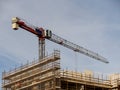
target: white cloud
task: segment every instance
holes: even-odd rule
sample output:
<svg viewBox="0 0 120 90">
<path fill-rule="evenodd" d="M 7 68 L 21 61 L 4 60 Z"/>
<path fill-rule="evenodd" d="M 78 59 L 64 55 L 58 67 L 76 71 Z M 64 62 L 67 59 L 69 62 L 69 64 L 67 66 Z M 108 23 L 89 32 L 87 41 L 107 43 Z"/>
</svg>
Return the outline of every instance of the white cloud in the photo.
<svg viewBox="0 0 120 90">
<path fill-rule="evenodd" d="M 6 0 L 8 1 L 2 0 L 4 1 L 0 1 L 0 9 L 1 15 L 0 19 L 1 23 L 0 38 L 0 49 L 2 48 L 7 52 L 11 53 L 11 55 L 18 57 L 21 61 L 19 62 L 26 62 L 26 60 L 32 60 L 33 58 L 37 58 L 38 54 L 37 53 L 38 48 L 37 43 L 37 38 L 33 35 L 21 29 L 17 31 L 13 31 L 11 27 L 11 19 L 13 16 L 17 16 L 21 17 L 25 19 L 32 24 L 36 25 L 37 26 L 42 26 L 46 28 L 50 29 L 56 34 L 64 38 L 96 52 L 98 52 L 102 55 L 106 57 L 110 60 L 111 63 L 107 65 L 96 61 L 92 61 L 93 59 L 88 58 L 84 56 L 77 54 L 78 60 L 78 66 L 80 70 L 87 69 L 91 69 L 95 71 L 102 72 L 106 72 L 110 73 L 115 71 L 119 71 L 120 66 L 116 63 L 119 63 L 119 52 L 120 54 L 119 46 L 120 44 L 119 39 L 120 35 L 116 35 L 114 32 L 120 33 L 119 29 L 120 29 L 119 23 L 120 19 L 119 18 L 120 12 L 113 1 L 106 1 L 102 0 L 98 2 L 99 1 L 91 0 L 92 1 L 87 0 L 83 1 L 77 0 L 51 0 L 19 0 L 10 0 L 12 1 Z M 74 55 L 71 51 L 61 47 L 60 46 L 47 41 L 47 51 L 51 49 L 51 47 L 48 47 L 54 45 L 54 48 L 60 48 L 63 54 L 62 55 L 63 58 L 62 63 L 69 66 L 69 65 L 74 68 L 74 65 L 70 64 L 72 63 L 76 63 L 74 61 Z M 71 59 L 72 59 L 70 63 L 69 63 L 70 58 Z"/>
</svg>

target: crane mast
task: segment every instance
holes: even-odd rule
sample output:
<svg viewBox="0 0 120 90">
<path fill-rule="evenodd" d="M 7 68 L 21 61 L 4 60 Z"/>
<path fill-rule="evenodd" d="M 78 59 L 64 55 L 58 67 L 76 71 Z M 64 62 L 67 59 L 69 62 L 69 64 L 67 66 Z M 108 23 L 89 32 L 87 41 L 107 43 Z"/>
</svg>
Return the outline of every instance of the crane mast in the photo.
<svg viewBox="0 0 120 90">
<path fill-rule="evenodd" d="M 23 29 L 28 31 L 38 36 L 39 40 L 39 47 L 40 45 L 39 50 L 39 59 L 40 59 L 44 58 L 45 54 L 45 39 L 47 39 L 51 41 L 61 45 L 74 51 L 85 55 L 87 56 L 95 59 L 105 63 L 109 63 L 106 58 L 105 58 L 98 54 L 85 48 L 75 44 L 65 39 L 61 38 L 61 37 L 56 35 L 49 30 L 46 30 L 42 28 L 37 27 L 32 25 L 32 26 L 28 24 L 23 20 L 17 17 L 16 17 L 12 19 L 12 27 L 15 31 L 16 30 L 20 27 L 23 28 Z"/>
</svg>

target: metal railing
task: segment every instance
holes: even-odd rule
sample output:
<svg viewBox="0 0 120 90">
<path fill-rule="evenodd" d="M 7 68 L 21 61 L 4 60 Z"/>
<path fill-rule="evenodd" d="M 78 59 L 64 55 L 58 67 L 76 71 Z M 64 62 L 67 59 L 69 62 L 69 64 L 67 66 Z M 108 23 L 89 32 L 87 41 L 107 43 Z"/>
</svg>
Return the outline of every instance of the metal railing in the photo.
<svg viewBox="0 0 120 90">
<path fill-rule="evenodd" d="M 54 57 L 59 58 L 60 58 L 60 51 L 58 50 L 53 50 L 55 51 L 51 54 L 40 60 L 36 60 L 31 62 L 29 62 L 26 64 L 22 65 L 19 67 L 9 71 L 8 72 L 4 71 L 2 74 L 2 76 L 3 78 L 8 76 L 17 72 L 19 72 L 31 66 L 33 66 L 39 63 L 40 63 L 45 60 L 49 59 L 53 57 L 54 59 Z"/>
<path fill-rule="evenodd" d="M 106 80 L 102 78 L 96 77 L 94 75 L 90 75 L 83 73 L 76 72 L 65 70 L 66 71 L 63 70 L 60 72 L 61 76 L 61 77 L 69 79 L 81 81 L 86 82 L 87 82 L 91 83 L 89 82 L 93 83 L 105 85 L 111 86 L 110 80 L 107 80 L 106 78 Z"/>
</svg>

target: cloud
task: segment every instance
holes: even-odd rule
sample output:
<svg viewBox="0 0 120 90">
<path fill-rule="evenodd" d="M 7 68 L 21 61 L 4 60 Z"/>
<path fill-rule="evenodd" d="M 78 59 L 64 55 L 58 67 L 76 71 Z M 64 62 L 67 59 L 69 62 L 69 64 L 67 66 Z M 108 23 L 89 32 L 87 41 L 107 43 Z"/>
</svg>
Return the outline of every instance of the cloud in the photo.
<svg viewBox="0 0 120 90">
<path fill-rule="evenodd" d="M 19 66 L 21 64 L 17 62 L 19 61 L 16 61 L 16 60 L 20 60 L 14 56 L 10 54 L 7 52 L 6 53 L 4 49 L 3 48 L 4 51 L 1 50 L 3 49 L 0 49 L 0 78 L 2 78 L 2 73 L 2 72 L 11 70 L 12 69 Z M 0 81 L 0 90 L 1 90 L 1 83 L 2 85 L 1 81 L 2 79 Z M 15 61 L 15 57 L 16 59 Z"/>
<path fill-rule="evenodd" d="M 23 18 L 32 24 L 42 27 L 47 28 L 52 30 L 52 32 L 66 39 L 91 50 L 99 53 L 103 56 L 107 57 L 108 59 L 111 63 L 107 65 L 89 58 L 83 55 L 81 55 L 77 54 L 78 62 L 78 69 L 81 71 L 85 69 L 90 69 L 94 71 L 111 73 L 112 72 L 119 72 L 119 58 L 120 48 L 119 50 L 120 41 L 119 43 L 120 25 L 119 27 L 120 22 L 119 15 L 120 17 L 119 5 L 115 2 L 117 1 L 109 0 L 102 0 L 98 1 L 94 0 L 62 0 L 58 1 L 54 0 L 30 0 L 20 0 L 18 1 L 14 0 L 8 1 L 10 0 L 0 0 L 0 14 L 1 12 L 0 19 L 1 23 L 0 24 L 1 27 L 0 32 L 0 53 L 4 52 L 2 51 L 10 53 L 8 56 L 13 58 L 11 59 L 16 62 L 23 63 L 27 61 L 27 60 L 31 61 L 35 58 L 36 60 L 38 56 L 38 46 L 37 37 L 30 33 L 21 29 L 17 31 L 13 31 L 11 27 L 11 18 L 15 16 L 17 16 Z M 70 67 L 71 69 L 75 68 L 75 64 L 73 65 L 75 59 L 74 54 L 73 52 L 60 46 L 48 41 L 46 41 L 47 52 L 49 52 L 56 48 L 60 49 L 61 50 L 62 60 L 62 66 L 66 68 L 66 66 Z M 3 54 L 4 57 L 6 53 Z M 54 45 L 54 48 L 50 48 L 53 47 Z M 7 60 L 6 63 L 8 63 Z"/>
</svg>

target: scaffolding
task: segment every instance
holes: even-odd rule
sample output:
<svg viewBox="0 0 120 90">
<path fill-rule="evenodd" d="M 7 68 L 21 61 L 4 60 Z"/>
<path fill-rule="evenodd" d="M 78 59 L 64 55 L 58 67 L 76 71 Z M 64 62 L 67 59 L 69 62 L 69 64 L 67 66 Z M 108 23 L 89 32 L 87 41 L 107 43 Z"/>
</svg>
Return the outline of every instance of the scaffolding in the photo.
<svg viewBox="0 0 120 90">
<path fill-rule="evenodd" d="M 110 82 L 112 85 L 113 90 L 120 90 L 120 74 L 119 73 L 116 73 L 109 75 Z"/>
<path fill-rule="evenodd" d="M 14 70 L 9 71 L 5 72 L 5 70 L 2 74 L 2 89 L 5 90 L 112 90 L 112 86 L 110 80 L 98 77 L 94 76 L 96 75 L 90 74 L 82 73 L 70 71 L 68 70 L 61 70 L 60 63 L 60 51 L 56 50 L 53 53 L 40 60 L 37 60 L 26 64 L 14 69 Z"/>
<path fill-rule="evenodd" d="M 111 90 L 112 85 L 110 84 L 110 80 L 101 78 L 99 77 L 94 76 L 94 75 L 83 73 L 75 72 L 66 70 L 62 70 L 64 71 L 61 71 L 61 87 L 62 89 L 60 90 Z"/>
<path fill-rule="evenodd" d="M 59 71 L 60 69 L 60 60 L 59 62 L 60 56 L 60 52 L 56 50 L 51 55 L 47 56 L 43 59 L 40 62 L 39 60 L 31 62 L 32 63 L 27 63 L 27 64 L 13 70 L 8 72 L 3 72 L 3 90 L 54 90 L 60 87 L 53 87 L 55 86 L 54 83 L 56 78 L 55 77 Z M 56 77 L 59 78 L 61 77 Z"/>
</svg>

